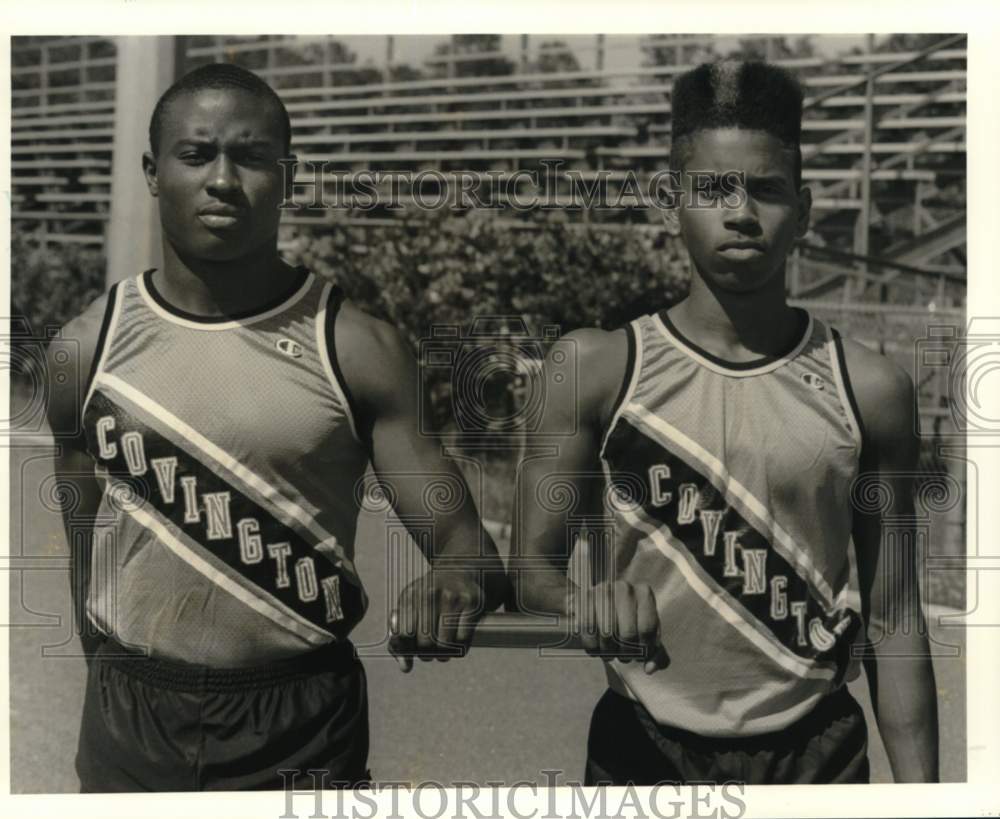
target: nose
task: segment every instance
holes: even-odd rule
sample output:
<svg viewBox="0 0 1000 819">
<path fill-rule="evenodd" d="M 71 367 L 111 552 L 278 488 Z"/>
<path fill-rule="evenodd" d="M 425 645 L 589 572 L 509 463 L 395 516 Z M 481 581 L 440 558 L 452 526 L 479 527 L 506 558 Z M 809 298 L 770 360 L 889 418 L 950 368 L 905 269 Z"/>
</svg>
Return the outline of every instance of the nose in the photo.
<svg viewBox="0 0 1000 819">
<path fill-rule="evenodd" d="M 726 208 L 724 222 L 725 228 L 749 235 L 756 235 L 762 232 L 758 217 L 756 203 L 744 187 L 738 191 L 738 202 L 735 207 Z"/>
<path fill-rule="evenodd" d="M 212 164 L 208 185 L 209 192 L 225 193 L 239 190 L 240 182 L 235 165 L 225 153 L 220 151 Z"/>
</svg>

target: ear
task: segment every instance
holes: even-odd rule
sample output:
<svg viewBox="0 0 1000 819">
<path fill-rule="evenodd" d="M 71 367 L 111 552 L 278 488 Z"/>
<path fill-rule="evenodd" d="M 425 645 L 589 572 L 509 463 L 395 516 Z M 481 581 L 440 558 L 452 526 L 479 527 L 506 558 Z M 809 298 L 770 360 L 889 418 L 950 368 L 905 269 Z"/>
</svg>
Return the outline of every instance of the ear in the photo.
<svg viewBox="0 0 1000 819">
<path fill-rule="evenodd" d="M 143 154 L 142 161 L 143 172 L 145 177 L 148 190 L 153 197 L 158 197 L 157 162 L 156 158 L 152 153 L 147 151 Z"/>
<path fill-rule="evenodd" d="M 799 238 L 803 237 L 809 229 L 812 203 L 811 190 L 807 187 L 802 187 L 798 193 L 798 214 L 796 236 Z"/>
<path fill-rule="evenodd" d="M 672 236 L 678 236 L 680 231 L 679 209 L 688 194 L 684 187 L 685 179 L 682 171 L 673 168 L 658 172 L 651 181 L 655 180 L 655 192 L 651 192 L 654 198 L 654 206 L 658 211 L 667 232 Z"/>
</svg>

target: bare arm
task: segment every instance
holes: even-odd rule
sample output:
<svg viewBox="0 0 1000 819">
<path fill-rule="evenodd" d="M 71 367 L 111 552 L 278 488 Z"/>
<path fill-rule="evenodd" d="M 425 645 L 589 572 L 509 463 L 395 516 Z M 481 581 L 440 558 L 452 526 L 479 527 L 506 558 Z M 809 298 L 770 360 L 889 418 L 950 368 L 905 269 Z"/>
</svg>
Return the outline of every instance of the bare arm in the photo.
<svg viewBox="0 0 1000 819">
<path fill-rule="evenodd" d="M 938 730 L 935 680 L 917 582 L 919 565 L 914 527 L 913 483 L 920 442 L 913 428 L 914 389 L 910 378 L 893 364 L 858 345 L 845 340 L 845 356 L 865 430 L 861 466 L 861 481 L 875 481 L 887 504 L 881 513 L 855 513 L 854 533 L 864 616 L 870 643 L 864 663 L 878 724 L 896 782 L 936 782 L 938 778 Z"/>
<path fill-rule="evenodd" d="M 47 417 L 54 441 L 53 472 L 58 485 L 66 488 L 60 492 L 62 520 L 70 553 L 70 586 L 75 631 L 80 637 L 86 656 L 91 656 L 102 639 L 86 616 L 86 601 L 91 571 L 91 544 L 93 525 L 98 512 L 103 490 L 95 476 L 93 462 L 85 449 L 81 412 L 86 381 L 92 362 L 106 299 L 102 296 L 80 316 L 67 324 L 59 336 L 51 340 L 46 353 L 48 388 Z"/>
<path fill-rule="evenodd" d="M 378 479 L 387 489 L 402 523 L 417 519 L 429 520 L 431 540 L 416 538 L 433 570 L 403 591 L 399 602 L 400 633 L 395 643 L 402 653 L 441 654 L 441 647 L 454 646 L 468 647 L 478 616 L 501 605 L 509 597 L 506 575 L 494 542 L 482 526 L 469 487 L 454 462 L 443 454 L 439 437 L 421 433 L 419 422 L 419 375 L 414 357 L 396 330 L 345 303 L 337 323 L 337 347 L 345 377 L 355 397 L 361 417 L 369 422 L 373 466 Z"/>
<path fill-rule="evenodd" d="M 531 457 L 520 465 L 510 570 L 514 572 L 518 607 L 530 611 L 569 614 L 574 590 L 566 576 L 573 545 L 569 540 L 569 519 L 571 515 L 602 515 L 597 493 L 601 490 L 599 452 L 604 422 L 610 414 L 625 371 L 627 351 L 624 335 L 585 330 L 571 333 L 555 344 L 546 359 L 544 379 L 550 380 L 551 361 L 555 355 L 577 364 L 563 369 L 574 382 L 564 393 L 575 398 L 575 403 L 548 401 L 544 404 L 537 445 L 551 448 L 552 455 Z M 546 482 L 556 477 L 567 490 L 565 496 L 578 499 L 576 509 L 566 504 L 545 502 Z M 563 434 L 575 429 L 574 435 Z"/>
<path fill-rule="evenodd" d="M 603 501 L 604 479 L 600 463 L 600 447 L 626 375 L 628 346 L 625 331 L 610 333 L 594 330 L 572 332 L 554 346 L 545 363 L 548 370 L 555 356 L 576 362 L 576 366 L 559 365 L 559 371 L 575 382 L 565 393 L 572 401 L 546 402 L 537 443 L 551 447 L 552 455 L 528 458 L 521 466 L 516 497 L 515 527 L 510 568 L 515 582 L 517 606 L 529 612 L 567 614 L 572 631 L 579 634 L 587 653 L 629 661 L 636 658 L 636 646 L 642 645 L 650 673 L 666 659 L 658 642 L 658 618 L 652 590 L 646 585 L 605 578 L 591 588 L 575 586 L 566 574 L 572 551 L 571 518 L 587 518 L 599 525 L 607 523 Z M 578 500 L 577 504 L 563 503 L 549 495 L 556 483 L 562 487 L 555 493 Z M 547 383 L 555 373 L 545 373 Z"/>
</svg>

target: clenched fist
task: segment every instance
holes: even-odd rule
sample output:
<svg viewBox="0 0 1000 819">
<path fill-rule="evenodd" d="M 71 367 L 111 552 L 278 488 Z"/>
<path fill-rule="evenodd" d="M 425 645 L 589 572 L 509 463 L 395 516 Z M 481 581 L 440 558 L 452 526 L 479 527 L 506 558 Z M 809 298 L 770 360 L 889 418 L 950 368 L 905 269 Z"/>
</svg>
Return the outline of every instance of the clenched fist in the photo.
<svg viewBox="0 0 1000 819">
<path fill-rule="evenodd" d="M 465 655 L 472 640 L 476 623 L 485 613 L 483 590 L 477 581 L 467 574 L 460 572 L 431 570 L 408 585 L 401 593 L 390 619 L 390 652 L 395 655 L 403 672 L 412 670 L 414 656 L 426 661 L 433 659 L 441 661 Z"/>
<path fill-rule="evenodd" d="M 588 654 L 627 663 L 634 661 L 644 661 L 644 671 L 649 674 L 666 667 L 669 662 L 666 651 L 660 640 L 658 611 L 652 589 L 646 584 L 633 584 L 623 580 L 602 582 L 592 587 L 581 587 L 573 591 L 569 597 L 567 605 L 571 632 L 578 636 Z"/>
</svg>

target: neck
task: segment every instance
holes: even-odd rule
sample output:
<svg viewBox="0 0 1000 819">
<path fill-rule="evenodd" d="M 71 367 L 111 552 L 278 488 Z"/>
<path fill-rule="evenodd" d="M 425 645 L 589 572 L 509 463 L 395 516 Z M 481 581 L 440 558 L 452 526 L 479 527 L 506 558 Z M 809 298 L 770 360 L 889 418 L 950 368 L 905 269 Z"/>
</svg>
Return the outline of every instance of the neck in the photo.
<svg viewBox="0 0 1000 819">
<path fill-rule="evenodd" d="M 723 290 L 711 285 L 696 271 L 693 276 L 689 295 L 669 312 L 670 319 L 683 334 L 699 346 L 723 359 L 738 361 L 782 354 L 794 344 L 800 329 L 795 310 L 786 303 L 783 275 L 777 273 L 765 287 L 751 292 L 742 293 Z"/>
<path fill-rule="evenodd" d="M 292 268 L 280 259 L 276 245 L 265 251 L 257 249 L 243 257 L 222 261 L 210 261 L 184 256 L 165 239 L 163 246 L 164 264 L 162 270 L 154 274 L 155 284 L 162 297 L 172 305 L 183 311 L 208 318 L 251 312 L 271 302 L 287 289 Z"/>
</svg>

